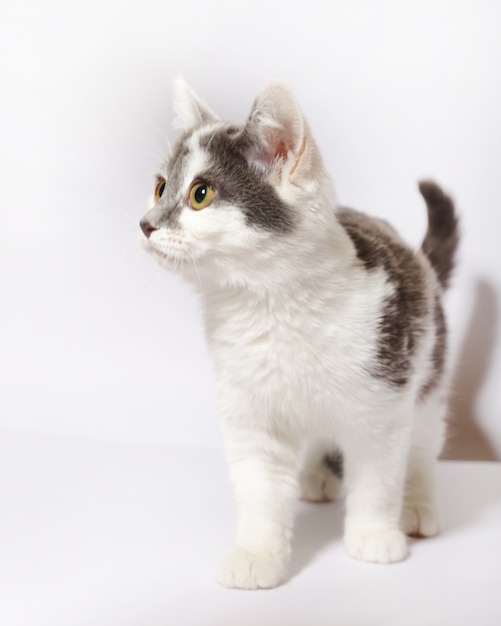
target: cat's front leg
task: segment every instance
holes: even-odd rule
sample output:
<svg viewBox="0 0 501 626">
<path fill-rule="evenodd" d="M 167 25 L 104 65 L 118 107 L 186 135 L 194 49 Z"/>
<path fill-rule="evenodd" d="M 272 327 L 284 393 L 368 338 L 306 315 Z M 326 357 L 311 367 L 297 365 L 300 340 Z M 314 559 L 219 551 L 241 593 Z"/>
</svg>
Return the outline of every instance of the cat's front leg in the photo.
<svg viewBox="0 0 501 626">
<path fill-rule="evenodd" d="M 246 589 L 269 588 L 274 587 L 283 582 L 290 556 L 293 525 L 292 500 L 297 494 L 296 455 L 293 446 L 264 432 L 252 432 L 227 425 L 225 429 L 227 452 L 237 505 L 237 523 L 236 544 L 224 554 L 217 571 L 217 582 L 227 587 Z"/>
</svg>

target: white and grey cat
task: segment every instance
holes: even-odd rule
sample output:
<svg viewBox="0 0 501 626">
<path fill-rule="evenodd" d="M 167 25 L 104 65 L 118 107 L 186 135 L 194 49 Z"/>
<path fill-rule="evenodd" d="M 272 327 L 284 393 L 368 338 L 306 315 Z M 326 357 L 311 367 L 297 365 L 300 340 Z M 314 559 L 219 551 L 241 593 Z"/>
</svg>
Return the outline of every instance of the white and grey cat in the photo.
<svg viewBox="0 0 501 626">
<path fill-rule="evenodd" d="M 238 523 L 235 546 L 224 555 L 216 576 L 223 586 L 242 588 L 266 588 L 278 585 L 286 575 L 293 529 L 292 498 L 300 497 L 317 502 L 335 498 L 342 473 L 347 492 L 344 541 L 350 556 L 369 562 L 388 563 L 403 560 L 408 554 L 406 535 L 430 536 L 439 532 L 434 492 L 435 462 L 444 440 L 449 378 L 446 354 L 446 329 L 441 299 L 451 273 L 458 240 L 458 225 L 452 202 L 434 182 L 422 182 L 419 187 L 428 207 L 428 229 L 420 251 L 411 251 L 387 222 L 338 206 L 331 181 L 299 106 L 287 87 L 272 81 L 261 90 L 244 127 L 220 121 L 183 81 L 176 82 L 175 124 L 183 132 L 170 157 L 159 171 L 154 204 L 141 221 L 144 243 L 163 266 L 179 272 L 203 291 L 208 345 L 216 370 L 223 432 L 238 508 Z"/>
</svg>

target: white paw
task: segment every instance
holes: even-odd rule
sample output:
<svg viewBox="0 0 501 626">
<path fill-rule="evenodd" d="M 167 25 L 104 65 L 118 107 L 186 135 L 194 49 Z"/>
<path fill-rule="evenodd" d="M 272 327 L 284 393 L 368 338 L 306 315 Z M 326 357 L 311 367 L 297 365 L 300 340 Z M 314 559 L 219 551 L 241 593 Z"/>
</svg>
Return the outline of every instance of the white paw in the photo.
<svg viewBox="0 0 501 626">
<path fill-rule="evenodd" d="M 365 529 L 356 529 L 350 530 L 345 533 L 344 541 L 348 552 L 353 558 L 364 561 L 385 564 L 404 560 L 408 554 L 408 547 L 406 537 L 400 530 L 391 528 L 387 529 L 381 529 L 367 528 Z"/>
<path fill-rule="evenodd" d="M 305 471 L 301 473 L 299 478 L 300 492 L 300 499 L 312 502 L 329 502 L 335 500 L 338 496 L 341 484 L 341 480 L 329 470 L 324 471 L 308 472 Z"/>
<path fill-rule="evenodd" d="M 241 547 L 235 546 L 223 555 L 216 574 L 216 579 L 218 583 L 226 587 L 244 589 L 272 588 L 280 584 L 283 580 L 286 568 L 286 560 L 271 552 L 266 550 L 254 552 Z"/>
<path fill-rule="evenodd" d="M 402 527 L 404 532 L 408 535 L 414 537 L 431 537 L 437 535 L 439 531 L 438 515 L 435 506 L 432 502 L 410 503 L 412 502 L 405 503 L 404 510 L 402 514 Z"/>
</svg>

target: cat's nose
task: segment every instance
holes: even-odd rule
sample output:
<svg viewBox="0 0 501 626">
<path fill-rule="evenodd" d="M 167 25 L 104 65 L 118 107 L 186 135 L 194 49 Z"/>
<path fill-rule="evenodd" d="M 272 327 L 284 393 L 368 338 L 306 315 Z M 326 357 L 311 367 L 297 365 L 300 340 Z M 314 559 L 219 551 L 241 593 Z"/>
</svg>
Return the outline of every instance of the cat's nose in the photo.
<svg viewBox="0 0 501 626">
<path fill-rule="evenodd" d="M 147 219 L 143 218 L 140 222 L 140 227 L 142 231 L 147 238 L 149 238 L 152 233 L 157 230 L 158 230 L 156 227 L 152 226 L 150 222 Z"/>
</svg>

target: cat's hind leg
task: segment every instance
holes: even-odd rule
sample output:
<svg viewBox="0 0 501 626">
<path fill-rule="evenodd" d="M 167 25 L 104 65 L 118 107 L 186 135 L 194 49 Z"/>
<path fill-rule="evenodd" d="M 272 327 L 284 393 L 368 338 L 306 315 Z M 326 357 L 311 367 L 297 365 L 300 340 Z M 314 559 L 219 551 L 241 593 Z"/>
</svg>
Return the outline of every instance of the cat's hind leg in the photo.
<svg viewBox="0 0 501 626">
<path fill-rule="evenodd" d="M 343 468 L 342 456 L 340 451 L 336 449 L 335 445 L 329 445 L 324 442 L 315 441 L 309 443 L 305 451 L 303 458 L 302 466 L 299 477 L 300 499 L 311 502 L 329 502 L 335 500 L 338 496 L 340 490 L 342 478 Z"/>
<path fill-rule="evenodd" d="M 347 551 L 353 558 L 374 563 L 390 563 L 400 561 L 406 558 L 408 554 L 407 540 L 400 526 L 406 472 L 412 422 L 412 408 L 405 403 L 396 406 L 388 405 L 384 411 L 384 421 L 377 422 L 365 415 L 354 416 L 349 430 L 339 437 L 339 442 L 343 451 L 345 480 L 347 490 L 344 541 Z"/>
<path fill-rule="evenodd" d="M 417 537 L 430 537 L 436 535 L 439 531 L 439 524 L 435 498 L 435 475 L 437 458 L 442 448 L 445 434 L 445 418 L 447 410 L 447 404 L 442 391 L 438 390 L 418 402 L 417 406 L 409 456 L 405 489 L 404 504 L 402 515 L 402 528 L 407 535 Z"/>
</svg>

